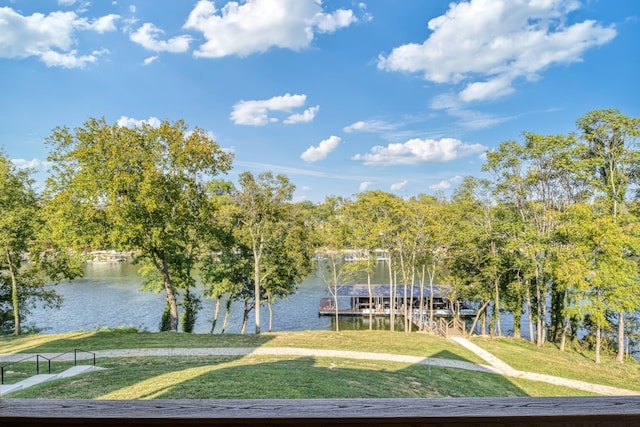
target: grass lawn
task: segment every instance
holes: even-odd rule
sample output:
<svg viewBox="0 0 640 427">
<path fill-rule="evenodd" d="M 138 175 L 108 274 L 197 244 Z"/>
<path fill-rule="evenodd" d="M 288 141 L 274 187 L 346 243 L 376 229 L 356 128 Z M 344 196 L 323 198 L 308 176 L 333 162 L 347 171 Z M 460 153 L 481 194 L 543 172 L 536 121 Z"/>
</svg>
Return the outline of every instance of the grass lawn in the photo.
<svg viewBox="0 0 640 427">
<path fill-rule="evenodd" d="M 89 351 L 116 349 L 152 348 L 249 347 L 293 347 L 338 350 L 350 350 L 368 352 L 387 353 L 462 360 L 477 363 L 484 363 L 481 359 L 471 352 L 440 337 L 419 333 L 412 333 L 381 331 L 348 331 L 340 332 L 324 331 L 286 332 L 239 335 L 164 333 L 134 333 L 95 331 L 63 334 L 43 334 L 0 338 L 0 353 L 30 352 L 35 353 L 64 352 L 71 351 L 76 348 Z"/>
<path fill-rule="evenodd" d="M 576 390 L 528 381 L 507 379 L 497 375 L 466 371 L 398 363 L 344 359 L 279 356 L 248 356 L 244 357 L 190 357 L 184 358 L 104 359 L 100 363 L 106 370 L 41 385 L 10 394 L 9 398 L 157 399 L 173 399 L 340 398 L 375 398 L 464 397 L 574 396 L 588 394 Z"/>
<path fill-rule="evenodd" d="M 8 398 L 67 398 L 122 399 L 182 398 L 190 399 L 307 398 L 459 397 L 570 396 L 588 394 L 577 390 L 531 381 L 472 371 L 401 363 L 324 357 L 311 357 L 251 355 L 240 357 L 177 357 L 99 358 L 98 365 L 108 369 L 48 383 L 10 394 Z M 33 353 L 65 352 L 77 348 L 90 351 L 109 349 L 203 347 L 292 347 L 360 351 L 434 357 L 483 363 L 478 357 L 451 341 L 426 334 L 382 331 L 347 331 L 338 333 L 327 331 L 268 333 L 258 335 L 197 335 L 174 333 L 135 333 L 94 331 L 56 335 L 35 335 L 0 338 L 0 353 L 28 352 Z M 640 365 L 604 363 L 599 366 L 577 353 L 562 354 L 552 347 L 538 349 L 524 341 L 473 339 L 477 343 L 516 368 L 632 389 L 640 389 Z M 579 360 L 585 365 L 576 366 Z M 58 372 L 63 366 L 53 369 Z"/>
<path fill-rule="evenodd" d="M 602 354 L 600 365 L 595 363 L 595 353 L 567 347 L 566 352 L 560 352 L 557 346 L 552 343 L 546 343 L 541 349 L 527 340 L 508 338 L 472 338 L 472 342 L 490 352 L 514 368 L 521 370 L 552 375 L 589 382 L 640 391 L 640 363 L 634 360 L 627 360 L 622 364 L 615 361 L 615 357 Z"/>
</svg>

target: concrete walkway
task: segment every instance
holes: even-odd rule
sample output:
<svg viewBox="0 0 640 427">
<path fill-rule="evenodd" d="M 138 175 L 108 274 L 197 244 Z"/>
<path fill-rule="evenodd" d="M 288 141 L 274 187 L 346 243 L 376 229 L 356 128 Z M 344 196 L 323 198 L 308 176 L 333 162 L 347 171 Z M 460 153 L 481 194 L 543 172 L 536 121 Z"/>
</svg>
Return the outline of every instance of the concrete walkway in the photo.
<svg viewBox="0 0 640 427">
<path fill-rule="evenodd" d="M 135 349 L 105 350 L 94 352 L 97 358 L 147 357 L 226 356 L 270 355 L 309 357 L 329 357 L 368 360 L 386 361 L 429 366 L 459 369 L 490 373 L 559 385 L 604 395 L 620 396 L 627 395 L 640 395 L 640 392 L 584 382 L 546 375 L 520 371 L 514 369 L 493 355 L 464 338 L 449 338 L 453 341 L 473 352 L 486 361 L 487 365 L 452 359 L 433 358 L 383 353 L 279 347 L 202 348 L 157 348 Z M 16 355 L 0 354 L 0 364 L 26 358 L 29 354 L 21 353 Z M 34 384 L 61 378 L 59 375 L 50 378 L 32 379 L 23 380 L 21 388 L 25 388 Z M 57 354 L 40 354 L 49 358 L 57 356 L 57 360 L 73 360 L 73 354 L 61 356 Z M 0 387 L 0 396 L 16 389 L 9 390 L 7 385 Z M 90 354 L 82 355 L 78 354 L 77 359 L 81 360 L 93 358 Z M 79 370 L 75 373 L 69 372 L 67 376 L 88 372 Z M 93 368 L 91 365 L 84 368 Z"/>
<path fill-rule="evenodd" d="M 548 383 L 609 396 L 635 396 L 640 395 L 640 391 L 636 391 L 596 384 L 553 376 L 516 370 L 492 354 L 466 339 L 461 337 L 453 337 L 448 338 L 471 351 L 487 362 L 500 374 L 507 377 L 512 377 Z"/>
</svg>

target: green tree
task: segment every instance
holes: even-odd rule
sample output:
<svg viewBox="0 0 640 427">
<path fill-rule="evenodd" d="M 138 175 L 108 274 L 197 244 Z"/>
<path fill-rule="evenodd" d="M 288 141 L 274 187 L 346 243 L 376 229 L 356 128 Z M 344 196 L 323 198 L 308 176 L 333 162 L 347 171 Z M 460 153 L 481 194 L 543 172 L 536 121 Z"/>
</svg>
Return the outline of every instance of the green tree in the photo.
<svg viewBox="0 0 640 427">
<path fill-rule="evenodd" d="M 566 213 L 565 218 L 558 230 L 560 242 L 564 244 L 560 247 L 555 266 L 557 279 L 568 291 L 569 298 L 573 303 L 566 306 L 565 314 L 583 320 L 588 316 L 595 329 L 596 347 L 596 363 L 600 363 L 600 355 L 602 339 L 602 331 L 608 324 L 607 314 L 610 310 L 619 313 L 623 313 L 637 310 L 640 298 L 640 283 L 638 279 L 638 264 L 628 256 L 636 253 L 640 247 L 637 227 L 635 223 L 631 228 L 625 228 L 608 213 L 598 206 L 585 204 L 574 204 Z"/>
<path fill-rule="evenodd" d="M 104 119 L 91 118 L 73 131 L 65 127 L 57 127 L 45 142 L 53 148 L 49 160 L 53 162 L 52 174 L 47 183 L 50 200 L 69 226 L 66 231 L 76 233 L 88 249 L 99 244 L 138 252 L 140 260 L 148 262 L 155 268 L 161 278 L 169 309 L 171 331 L 178 331 L 178 313 L 177 294 L 179 286 L 189 286 L 192 266 L 201 246 L 200 237 L 205 234 L 210 214 L 203 179 L 230 170 L 232 156 L 221 149 L 204 130 L 197 128 L 190 131 L 182 120 L 172 123 L 165 121 L 156 127 L 146 123 L 134 128 L 106 124 Z"/>
<path fill-rule="evenodd" d="M 33 188 L 29 170 L 18 170 L 0 151 L 0 331 L 7 332 L 11 329 L 14 335 L 20 335 L 22 331 L 22 321 L 38 301 L 49 307 L 58 307 L 62 299 L 54 291 L 45 287 L 48 282 L 54 282 L 64 277 L 72 278 L 80 274 L 78 263 L 73 264 L 73 258 L 67 253 L 59 249 L 48 232 L 51 224 L 46 220 L 47 214 Z M 29 254 L 30 261 L 25 263 L 24 259 Z"/>
<path fill-rule="evenodd" d="M 352 275 L 345 261 L 345 250 L 348 244 L 348 228 L 344 220 L 344 206 L 348 202 L 339 197 L 327 197 L 324 202 L 320 203 L 312 210 L 308 212 L 311 218 L 316 250 L 314 258 L 317 277 L 324 283 L 333 300 L 332 304 L 335 318 L 335 332 L 339 331 L 339 315 L 338 290 L 351 279 Z"/>
<path fill-rule="evenodd" d="M 251 249 L 253 261 L 253 278 L 255 305 L 255 333 L 259 334 L 261 329 L 260 306 L 263 302 L 262 295 L 267 295 L 267 290 L 273 296 L 275 287 L 281 289 L 284 282 L 301 276 L 310 269 L 310 252 L 308 246 L 301 254 L 294 254 L 290 251 L 303 248 L 298 245 L 304 241 L 295 243 L 293 235 L 302 236 L 299 225 L 290 227 L 296 218 L 290 205 L 295 187 L 284 175 L 273 176 L 271 172 L 260 173 L 256 178 L 251 172 L 245 172 L 239 175 L 239 190 L 235 192 L 233 198 L 236 209 L 236 220 L 240 225 L 237 229 L 237 240 Z M 291 262 L 290 266 L 278 266 L 282 262 Z M 266 301 L 271 304 L 270 296 Z M 282 295 L 278 289 L 277 296 Z"/>
<path fill-rule="evenodd" d="M 581 136 L 586 146 L 585 155 L 585 163 L 588 169 L 592 171 L 593 183 L 598 191 L 605 194 L 605 198 L 610 206 L 613 221 L 617 221 L 620 210 L 624 210 L 629 188 L 634 184 L 638 184 L 640 153 L 637 148 L 637 141 L 640 136 L 640 118 L 631 118 L 614 109 L 605 109 L 592 111 L 577 120 L 578 127 L 582 132 Z M 624 312 L 618 312 L 618 353 L 617 360 L 622 363 L 624 354 Z"/>
</svg>

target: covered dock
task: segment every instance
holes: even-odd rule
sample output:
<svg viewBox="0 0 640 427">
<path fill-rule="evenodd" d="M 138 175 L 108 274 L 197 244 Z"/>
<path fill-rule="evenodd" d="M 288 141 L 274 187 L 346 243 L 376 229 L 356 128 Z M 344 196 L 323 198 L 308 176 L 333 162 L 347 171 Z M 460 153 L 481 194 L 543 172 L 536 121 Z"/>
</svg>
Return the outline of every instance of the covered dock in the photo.
<svg viewBox="0 0 640 427">
<path fill-rule="evenodd" d="M 319 315 L 324 316 L 367 316 L 371 314 L 375 316 L 390 316 L 392 303 L 394 299 L 395 314 L 402 315 L 405 311 L 405 303 L 409 312 L 413 311 L 413 316 L 428 316 L 430 311 L 431 290 L 429 286 L 422 287 L 417 285 L 410 286 L 396 285 L 393 299 L 391 295 L 393 289 L 388 285 L 377 284 L 369 286 L 365 284 L 341 285 L 337 289 L 338 308 L 336 309 L 334 296 L 320 300 Z M 448 297 L 449 288 L 445 286 L 433 286 L 433 317 L 472 317 L 476 315 L 476 310 L 470 303 L 459 300 L 452 301 Z"/>
</svg>

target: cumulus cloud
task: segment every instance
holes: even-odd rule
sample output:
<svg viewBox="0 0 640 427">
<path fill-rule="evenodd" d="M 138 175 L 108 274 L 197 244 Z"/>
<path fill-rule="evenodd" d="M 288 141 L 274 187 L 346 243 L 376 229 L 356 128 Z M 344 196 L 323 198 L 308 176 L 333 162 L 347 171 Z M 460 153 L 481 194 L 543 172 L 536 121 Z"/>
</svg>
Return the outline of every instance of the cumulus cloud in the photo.
<svg viewBox="0 0 640 427">
<path fill-rule="evenodd" d="M 222 57 L 230 55 L 244 56 L 265 51 L 273 47 L 289 49 L 296 51 L 308 47 L 316 33 L 329 33 L 348 26 L 357 21 L 352 10 L 339 9 L 333 12 L 324 12 L 321 1 L 313 0 L 247 0 L 243 2 L 229 1 L 221 9 L 217 9 L 214 2 L 209 0 L 200 0 L 191 11 L 183 28 L 201 32 L 206 41 L 193 54 L 198 57 Z"/>
<path fill-rule="evenodd" d="M 288 93 L 281 96 L 276 96 L 266 100 L 251 100 L 247 101 L 243 100 L 235 104 L 231 113 L 230 118 L 235 124 L 255 126 L 264 126 L 271 122 L 278 122 L 278 118 L 270 116 L 270 112 L 290 112 L 294 109 L 303 107 L 306 102 L 306 95 L 302 94 L 296 94 L 292 95 Z M 290 114 L 284 121 L 285 124 L 291 124 L 312 121 L 320 106 L 316 106 L 308 109 L 301 113 Z"/>
<path fill-rule="evenodd" d="M 336 136 L 330 136 L 329 138 L 322 141 L 320 143 L 317 147 L 311 146 L 300 156 L 303 161 L 310 162 L 315 162 L 323 159 L 338 146 L 341 141 L 341 138 Z"/>
<path fill-rule="evenodd" d="M 0 57 L 7 58 L 24 58 L 32 56 L 37 57 L 48 66 L 68 68 L 82 68 L 91 63 L 96 62 L 100 55 L 107 52 L 105 49 L 83 54 L 76 49 L 77 40 L 76 33 L 83 30 L 101 33 L 115 30 L 115 21 L 120 17 L 116 15 L 108 15 L 92 20 L 80 17 L 73 12 L 53 12 L 47 15 L 36 13 L 25 17 L 9 7 L 0 7 Z"/>
<path fill-rule="evenodd" d="M 114 14 L 110 14 L 105 16 L 98 18 L 88 24 L 88 28 L 96 32 L 101 34 L 107 32 L 114 31 L 117 29 L 115 23 L 121 16 Z"/>
<path fill-rule="evenodd" d="M 499 98 L 513 92 L 513 81 L 519 78 L 533 80 L 539 77 L 539 73 L 552 65 L 565 64 L 581 61 L 584 53 L 590 48 L 607 43 L 617 35 L 614 26 L 606 27 L 592 20 L 566 25 L 567 16 L 581 5 L 577 1 L 554 0 L 471 0 L 466 2 L 451 3 L 446 14 L 430 20 L 428 24 L 431 35 L 421 44 L 411 43 L 397 47 L 388 55 L 379 55 L 378 67 L 383 70 L 422 73 L 425 80 L 437 83 L 449 83 L 466 85 L 459 95 L 464 102 Z"/>
<path fill-rule="evenodd" d="M 390 186 L 390 190 L 393 191 L 397 191 L 405 187 L 408 183 L 407 179 L 402 181 L 397 183 L 395 183 Z"/>
<path fill-rule="evenodd" d="M 462 182 L 464 177 L 457 175 L 456 176 L 447 180 L 445 180 L 441 181 L 436 184 L 432 185 L 429 186 L 430 189 L 435 190 L 447 190 L 451 188 L 453 186 Z"/>
<path fill-rule="evenodd" d="M 31 160 L 21 159 L 13 159 L 11 160 L 14 166 L 19 169 L 45 170 L 51 167 L 53 163 L 48 161 L 44 161 L 35 158 Z"/>
<path fill-rule="evenodd" d="M 161 125 L 162 121 L 157 118 L 152 116 L 147 120 L 139 120 L 131 118 L 125 116 L 121 116 L 117 121 L 117 125 L 121 127 L 128 127 L 130 128 L 143 126 L 143 124 L 147 124 L 152 127 L 157 128 Z"/>
<path fill-rule="evenodd" d="M 177 36 L 165 41 L 157 39 L 165 32 L 150 23 L 145 23 L 129 36 L 131 40 L 149 50 L 156 52 L 163 52 L 180 53 L 185 52 L 189 49 L 189 45 L 192 40 L 190 36 L 185 35 Z"/>
<path fill-rule="evenodd" d="M 364 191 L 370 186 L 374 184 L 374 182 L 370 181 L 364 181 L 360 183 L 359 187 L 359 191 Z"/>
<path fill-rule="evenodd" d="M 482 153 L 487 150 L 485 146 L 478 144 L 467 144 L 457 139 L 451 138 L 443 138 L 439 140 L 414 138 L 404 143 L 393 143 L 386 146 L 374 146 L 369 154 L 357 154 L 351 158 L 354 160 L 360 161 L 367 165 L 411 165 L 430 162 L 449 162 L 469 155 Z"/>
<path fill-rule="evenodd" d="M 308 109 L 301 113 L 292 114 L 286 119 L 284 121 L 285 124 L 292 124 L 304 122 L 312 122 L 315 116 L 319 110 L 319 106 L 315 106 Z"/>
</svg>

